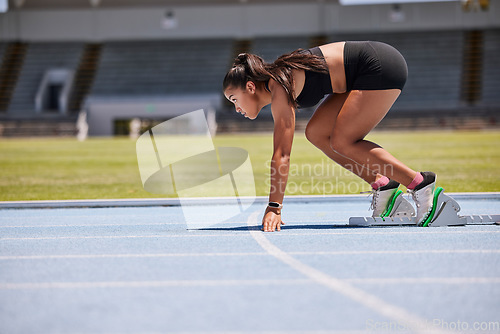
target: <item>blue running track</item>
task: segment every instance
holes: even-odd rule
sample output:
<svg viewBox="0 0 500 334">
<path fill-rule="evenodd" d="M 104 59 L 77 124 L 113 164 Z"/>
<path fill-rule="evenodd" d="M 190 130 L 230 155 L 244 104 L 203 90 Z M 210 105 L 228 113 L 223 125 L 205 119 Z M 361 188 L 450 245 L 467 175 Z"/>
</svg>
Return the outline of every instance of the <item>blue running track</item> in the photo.
<svg viewBox="0 0 500 334">
<path fill-rule="evenodd" d="M 286 224 L 281 232 L 267 233 L 260 232 L 260 221 L 265 205 L 261 197 L 247 212 L 229 222 L 203 229 L 187 230 L 179 205 L 160 206 L 151 202 L 140 202 L 141 206 L 115 204 L 106 202 L 99 207 L 64 203 L 6 204 L 0 210 L 0 334 L 29 333 L 290 333 L 443 333 L 447 332 L 500 333 L 500 225 L 419 228 L 413 227 L 354 228 L 346 226 L 349 217 L 368 215 L 369 199 L 358 196 L 335 196 L 326 198 L 293 198 L 284 203 L 283 218 Z M 500 194 L 459 194 L 454 196 L 462 207 L 461 214 L 500 214 Z M 213 204 L 199 205 L 199 210 L 224 210 L 223 206 Z"/>
</svg>

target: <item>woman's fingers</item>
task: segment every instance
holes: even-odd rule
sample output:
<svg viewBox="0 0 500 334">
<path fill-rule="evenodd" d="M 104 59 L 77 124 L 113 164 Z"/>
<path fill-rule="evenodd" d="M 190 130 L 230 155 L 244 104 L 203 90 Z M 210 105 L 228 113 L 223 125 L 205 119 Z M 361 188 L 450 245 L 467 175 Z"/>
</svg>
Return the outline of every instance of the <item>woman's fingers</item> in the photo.
<svg viewBox="0 0 500 334">
<path fill-rule="evenodd" d="M 265 218 L 265 216 L 262 223 L 262 231 L 267 231 L 268 229 L 268 222 Z"/>
<path fill-rule="evenodd" d="M 262 231 L 268 232 L 281 231 L 281 225 L 285 225 L 285 224 L 281 219 L 281 215 L 271 211 L 266 210 L 266 212 L 264 215 L 262 222 Z"/>
<path fill-rule="evenodd" d="M 262 226 L 263 226 L 262 230 L 266 232 L 274 232 L 275 230 L 280 231 L 281 231 L 281 225 L 285 225 L 278 216 L 276 219 L 269 220 L 265 219 L 263 221 Z"/>
<path fill-rule="evenodd" d="M 266 218 L 266 217 L 265 215 L 262 221 L 262 231 L 266 231 L 268 230 L 268 226 L 269 222 L 268 221 Z"/>
</svg>

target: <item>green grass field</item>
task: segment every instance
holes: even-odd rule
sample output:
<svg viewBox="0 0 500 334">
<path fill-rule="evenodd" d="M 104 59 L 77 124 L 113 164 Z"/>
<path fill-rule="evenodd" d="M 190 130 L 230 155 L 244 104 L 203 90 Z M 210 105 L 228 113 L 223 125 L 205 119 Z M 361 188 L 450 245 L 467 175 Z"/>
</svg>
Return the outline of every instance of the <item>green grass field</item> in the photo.
<svg viewBox="0 0 500 334">
<path fill-rule="evenodd" d="M 0 139 L 0 201 L 33 200 L 148 198 L 162 197 L 156 194 L 150 194 L 143 190 L 137 164 L 134 141 L 127 138 L 93 138 L 83 142 L 70 138 L 34 138 L 30 139 Z M 415 170 L 432 170 L 438 174 L 438 184 L 448 192 L 491 192 L 500 191 L 500 131 L 466 132 L 431 131 L 427 132 L 374 132 L 367 138 L 379 144 Z M 297 134 L 294 143 L 287 195 L 353 194 L 370 189 L 368 185 L 326 158 L 323 154 L 309 143 L 302 134 Z M 268 195 L 269 160 L 272 153 L 272 134 L 228 134 L 215 136 L 215 146 L 234 146 L 244 148 L 249 152 L 255 176 L 257 195 Z"/>
</svg>

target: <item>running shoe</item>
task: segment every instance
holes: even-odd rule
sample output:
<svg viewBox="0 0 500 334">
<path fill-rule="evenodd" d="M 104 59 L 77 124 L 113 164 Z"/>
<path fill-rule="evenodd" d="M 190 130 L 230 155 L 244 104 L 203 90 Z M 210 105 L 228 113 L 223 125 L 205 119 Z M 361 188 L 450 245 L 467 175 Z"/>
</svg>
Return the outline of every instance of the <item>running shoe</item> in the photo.
<svg viewBox="0 0 500 334">
<path fill-rule="evenodd" d="M 436 174 L 432 172 L 421 172 L 424 180 L 412 190 L 408 190 L 408 193 L 410 193 L 416 205 L 417 210 L 416 221 L 417 225 L 420 226 L 425 222 L 432 210 L 434 194 L 436 183 Z"/>
<path fill-rule="evenodd" d="M 386 212 L 396 193 L 400 184 L 394 180 L 390 180 L 388 184 L 375 190 L 376 189 L 372 189 L 371 194 L 372 192 L 372 202 L 370 208 L 373 212 L 372 217 L 384 217 Z"/>
</svg>

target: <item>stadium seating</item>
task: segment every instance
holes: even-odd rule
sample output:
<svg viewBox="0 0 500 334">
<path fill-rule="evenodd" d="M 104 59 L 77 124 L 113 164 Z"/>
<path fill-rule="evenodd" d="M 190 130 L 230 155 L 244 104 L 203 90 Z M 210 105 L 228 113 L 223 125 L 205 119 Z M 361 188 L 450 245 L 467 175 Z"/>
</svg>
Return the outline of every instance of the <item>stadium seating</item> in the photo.
<svg viewBox="0 0 500 334">
<path fill-rule="evenodd" d="M 157 96 L 186 94 L 194 94 L 220 91 L 223 76 L 230 61 L 232 44 L 232 40 L 228 39 L 176 40 L 162 41 L 110 42 L 104 43 L 97 75 L 90 95 L 94 97 L 111 96 L 109 97 Z"/>
<path fill-rule="evenodd" d="M 488 106 L 500 106 L 500 55 L 500 30 L 486 30 L 484 34 L 483 60 L 482 77 L 482 95 L 481 104 Z"/>
<path fill-rule="evenodd" d="M 346 34 L 330 36 L 331 41 L 348 40 L 373 40 L 388 43 L 400 51 L 407 61 L 409 74 L 405 88 L 393 107 L 394 110 L 402 110 L 413 111 L 429 109 L 438 110 L 451 110 L 460 106 L 460 98 L 463 40 L 463 31 L 435 31 L 429 32 L 381 33 L 373 34 Z"/>
<path fill-rule="evenodd" d="M 3 59 L 4 54 L 7 46 L 7 43 L 3 42 L 0 42 L 0 60 Z"/>
<path fill-rule="evenodd" d="M 35 96 L 45 71 L 52 68 L 64 68 L 76 70 L 80 56 L 85 43 L 71 43 L 56 42 L 52 43 L 30 43 L 25 57 L 24 64 L 22 69 L 8 109 L 8 114 L 23 115 L 33 114 L 35 109 Z"/>
<path fill-rule="evenodd" d="M 273 62 L 276 58 L 283 54 L 288 53 L 299 48 L 308 49 L 310 36 L 293 36 L 291 37 L 275 37 L 257 38 L 253 40 L 251 52 L 257 54 L 262 57 L 265 61 L 269 62 Z"/>
<path fill-rule="evenodd" d="M 240 41 L 227 38 L 213 39 L 190 39 L 135 41 L 104 41 L 100 47 L 100 53 L 92 86 L 85 100 L 100 99 L 140 99 L 196 96 L 206 94 L 221 94 L 222 80 L 232 61 Z M 356 33 L 338 33 L 323 37 L 326 42 L 349 40 L 378 40 L 392 45 L 402 53 L 408 63 L 409 75 L 405 88 L 393 108 L 392 114 L 411 118 L 425 114 L 430 116 L 437 111 L 443 115 L 452 115 L 458 110 L 462 113 L 477 116 L 500 107 L 500 39 L 500 30 L 483 30 L 481 86 L 479 100 L 468 103 L 463 102 L 464 60 L 467 41 L 463 30 L 441 31 Z M 85 42 L 38 42 L 28 44 L 26 56 L 6 114 L 2 115 L 2 119 L 38 117 L 35 111 L 35 95 L 46 70 L 54 68 L 65 68 L 76 71 L 85 49 Z M 259 55 L 269 62 L 281 55 L 299 48 L 308 48 L 317 43 L 317 36 L 260 36 L 246 42 L 246 50 Z M 225 104 L 217 111 L 220 121 L 246 122 L 233 117 L 233 105 Z M 268 128 L 265 123 L 270 121 L 269 107 L 263 112 L 262 129 Z M 4 57 L 8 44 L 3 41 L 0 45 L 0 59 Z M 297 115 L 305 121 L 311 114 L 306 111 Z M 401 125 L 410 120 L 394 120 L 394 124 Z M 417 123 L 432 126 L 437 122 Z M 73 113 L 69 118 L 76 117 Z"/>
</svg>

